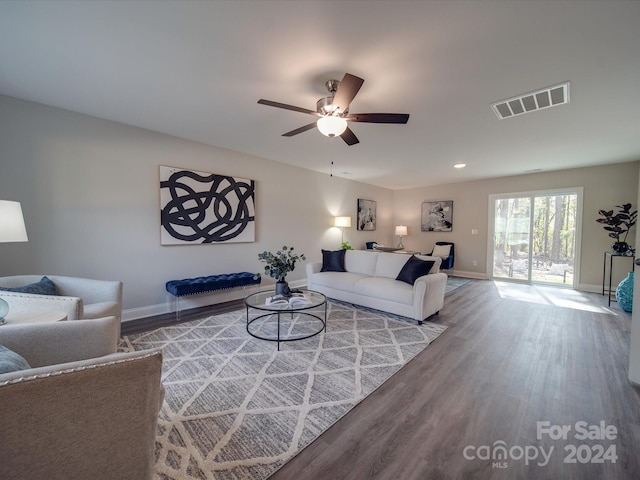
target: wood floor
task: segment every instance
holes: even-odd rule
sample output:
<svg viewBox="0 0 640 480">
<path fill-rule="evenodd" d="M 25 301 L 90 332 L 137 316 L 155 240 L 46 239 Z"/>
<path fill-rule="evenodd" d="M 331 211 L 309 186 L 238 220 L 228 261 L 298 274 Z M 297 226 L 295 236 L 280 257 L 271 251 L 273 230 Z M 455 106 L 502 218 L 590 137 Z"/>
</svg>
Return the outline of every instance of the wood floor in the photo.
<svg viewBox="0 0 640 480">
<path fill-rule="evenodd" d="M 558 289 L 545 289 L 477 280 L 448 294 L 442 312 L 433 320 L 449 327 L 444 334 L 383 385 L 272 476 L 269 480 L 537 479 L 640 479 L 640 389 L 628 382 L 630 316 L 614 304 L 607 309 L 605 297 Z M 607 439 L 580 439 L 585 430 L 596 436 L 602 421 L 607 427 Z M 551 437 L 565 426 L 566 439 Z M 238 304 L 229 304 L 220 308 L 238 308 Z M 166 315 L 165 322 L 174 320 Z"/>
<path fill-rule="evenodd" d="M 627 379 L 630 323 L 630 316 L 612 305 L 612 314 L 606 312 L 604 297 L 590 294 L 588 298 L 564 299 L 569 304 L 600 311 L 588 311 L 535 302 L 548 301 L 548 294 L 527 286 L 507 286 L 502 293 L 515 299 L 504 298 L 494 282 L 478 281 L 455 290 L 449 295 L 437 322 L 449 326 L 448 330 L 404 368 L 271 477 L 270 480 L 311 480 L 510 479 L 640 479 L 640 388 L 631 386 Z M 582 421 L 599 426 L 601 421 L 618 429 L 614 440 L 584 440 L 574 438 L 582 434 Z M 556 433 L 556 428 L 546 429 L 538 440 L 537 422 L 548 422 L 548 427 L 570 425 L 566 440 L 552 440 L 546 432 Z M 506 460 L 486 459 L 500 450 L 496 446 L 507 447 Z M 617 456 L 615 463 L 609 460 L 614 449 Z M 560 290 L 568 296 L 578 292 Z M 549 460 L 546 465 L 540 446 Z"/>
</svg>

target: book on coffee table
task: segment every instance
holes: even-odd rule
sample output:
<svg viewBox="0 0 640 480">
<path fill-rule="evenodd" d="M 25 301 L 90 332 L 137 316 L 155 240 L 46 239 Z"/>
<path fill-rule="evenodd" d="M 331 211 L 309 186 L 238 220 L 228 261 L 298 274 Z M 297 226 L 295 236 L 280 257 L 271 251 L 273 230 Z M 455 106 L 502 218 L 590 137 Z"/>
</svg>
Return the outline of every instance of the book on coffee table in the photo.
<svg viewBox="0 0 640 480">
<path fill-rule="evenodd" d="M 297 306 L 302 306 L 310 304 L 312 302 L 304 294 L 300 293 L 294 293 L 290 296 L 276 295 L 269 297 L 265 300 L 265 304 L 268 305 Z"/>
</svg>

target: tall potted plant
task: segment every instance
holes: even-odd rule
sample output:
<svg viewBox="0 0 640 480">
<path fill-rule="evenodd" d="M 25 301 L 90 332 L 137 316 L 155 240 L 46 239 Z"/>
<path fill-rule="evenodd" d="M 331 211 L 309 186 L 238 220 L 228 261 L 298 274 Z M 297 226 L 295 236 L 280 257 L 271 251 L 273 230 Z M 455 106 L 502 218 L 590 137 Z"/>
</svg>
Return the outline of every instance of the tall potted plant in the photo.
<svg viewBox="0 0 640 480">
<path fill-rule="evenodd" d="M 294 247 L 283 246 L 281 250 L 278 250 L 275 254 L 270 252 L 265 251 L 257 255 L 259 260 L 266 263 L 264 270 L 265 274 L 277 280 L 276 287 L 276 294 L 286 295 L 290 295 L 291 292 L 285 279 L 287 274 L 295 269 L 296 263 L 301 260 L 306 261 L 305 255 L 294 253 Z"/>
<path fill-rule="evenodd" d="M 622 205 L 617 205 L 618 210 L 615 214 L 613 210 L 599 210 L 598 214 L 602 217 L 595 220 L 599 223 L 604 224 L 604 229 L 609 232 L 609 237 L 614 238 L 615 242 L 612 246 L 613 251 L 620 254 L 628 252 L 630 248 L 626 241 L 629 231 L 636 223 L 637 219 L 637 210 L 631 211 L 632 205 L 630 202 Z"/>
</svg>

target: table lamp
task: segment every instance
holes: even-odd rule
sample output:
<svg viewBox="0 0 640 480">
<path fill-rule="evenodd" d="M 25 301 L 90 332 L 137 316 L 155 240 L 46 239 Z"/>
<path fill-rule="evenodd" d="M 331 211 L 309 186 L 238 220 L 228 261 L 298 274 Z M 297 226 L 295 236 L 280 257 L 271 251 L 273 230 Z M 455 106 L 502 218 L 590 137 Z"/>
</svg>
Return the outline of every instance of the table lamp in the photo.
<svg viewBox="0 0 640 480">
<path fill-rule="evenodd" d="M 345 216 L 337 216 L 339 217 L 335 217 L 335 222 L 334 226 L 339 227 L 341 228 L 342 236 L 342 243 L 344 243 L 344 227 L 351 227 L 351 217 Z"/>
<path fill-rule="evenodd" d="M 0 200 L 0 243 L 20 242 L 24 242 L 28 241 L 24 220 L 20 203 L 12 201 Z M 9 305 L 4 299 L 0 298 L 0 325 L 5 323 L 5 316 L 9 310 Z"/>
<path fill-rule="evenodd" d="M 404 249 L 402 238 L 407 235 L 407 227 L 403 225 L 400 225 L 395 227 L 395 235 L 400 237 L 398 248 L 403 249 Z"/>
</svg>

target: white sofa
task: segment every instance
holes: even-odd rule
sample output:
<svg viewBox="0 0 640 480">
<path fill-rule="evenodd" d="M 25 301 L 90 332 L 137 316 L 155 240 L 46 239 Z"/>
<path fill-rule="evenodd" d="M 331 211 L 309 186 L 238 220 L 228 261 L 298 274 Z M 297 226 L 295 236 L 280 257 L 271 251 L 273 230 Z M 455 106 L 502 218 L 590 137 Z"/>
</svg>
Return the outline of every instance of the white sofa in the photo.
<svg viewBox="0 0 640 480">
<path fill-rule="evenodd" d="M 5 291 L 0 291 L 0 297 L 6 300 L 9 305 L 10 312 L 19 313 L 50 311 L 59 311 L 65 313 L 68 320 L 91 319 L 114 316 L 120 321 L 122 313 L 122 282 L 81 278 L 53 275 L 46 275 L 54 283 L 57 295 L 46 295 Z M 0 287 L 6 287 L 13 288 L 38 283 L 45 275 L 17 275 L 17 276 L 0 277 Z"/>
<path fill-rule="evenodd" d="M 423 320 L 439 312 L 443 306 L 447 275 L 439 271 L 442 258 L 416 255 L 418 259 L 435 262 L 428 274 L 417 278 L 413 285 L 395 279 L 409 259 L 410 255 L 359 250 L 346 250 L 344 261 L 345 272 L 331 271 L 322 271 L 322 262 L 311 262 L 306 265 L 307 281 L 308 289 L 322 293 L 331 298 L 411 318 L 422 324 Z"/>
</svg>

